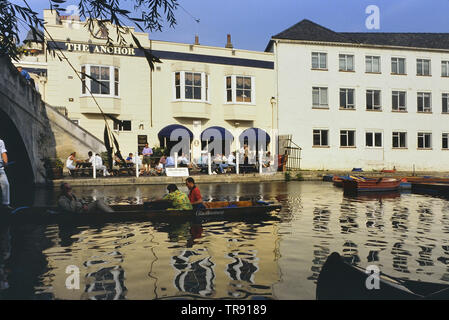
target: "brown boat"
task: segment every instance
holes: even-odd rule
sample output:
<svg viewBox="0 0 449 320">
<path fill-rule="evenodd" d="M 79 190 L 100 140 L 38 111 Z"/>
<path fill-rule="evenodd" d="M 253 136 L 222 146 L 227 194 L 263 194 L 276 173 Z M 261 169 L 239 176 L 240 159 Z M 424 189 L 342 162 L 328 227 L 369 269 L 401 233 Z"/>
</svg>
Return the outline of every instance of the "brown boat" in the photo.
<svg viewBox="0 0 449 320">
<path fill-rule="evenodd" d="M 371 178 L 364 178 L 366 179 L 350 180 L 343 180 L 343 184 L 344 192 L 350 193 L 367 192 L 371 192 L 398 191 L 401 181 L 402 180 L 391 178 L 377 178 L 379 179 Z"/>
<path fill-rule="evenodd" d="M 182 221 L 194 219 L 218 219 L 222 220 L 233 219 L 251 219 L 270 218 L 274 217 L 271 212 L 280 211 L 282 205 L 260 201 L 234 201 L 204 202 L 206 209 L 194 210 L 168 210 L 164 208 L 164 203 L 159 201 L 142 204 L 130 205 L 111 205 L 114 212 L 76 213 L 62 212 L 56 207 L 25 207 L 19 208 L 10 213 L 4 213 L 0 214 L 0 222 L 42 224 L 48 224 L 64 222 L 77 224 L 82 223 L 96 223 L 122 221 L 163 221 L 167 220 L 172 221 Z"/>
</svg>

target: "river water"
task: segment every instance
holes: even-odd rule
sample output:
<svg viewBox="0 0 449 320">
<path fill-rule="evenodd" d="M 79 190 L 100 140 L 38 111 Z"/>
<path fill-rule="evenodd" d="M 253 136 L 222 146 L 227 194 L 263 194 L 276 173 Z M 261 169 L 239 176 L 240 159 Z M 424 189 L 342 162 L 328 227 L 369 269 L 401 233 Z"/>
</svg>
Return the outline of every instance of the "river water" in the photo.
<svg viewBox="0 0 449 320">
<path fill-rule="evenodd" d="M 8 227 L 0 225 L 0 298 L 41 299 L 170 299 L 174 298 L 211 299 L 315 299 L 316 281 L 322 265 L 329 254 L 336 250 L 348 260 L 361 266 L 377 265 L 382 272 L 400 278 L 445 283 L 449 283 L 449 202 L 444 199 L 408 193 L 398 193 L 357 197 L 343 197 L 342 190 L 327 182 L 275 182 L 277 183 L 199 185 L 206 200 L 241 200 L 253 198 L 281 202 L 280 220 L 254 222 L 244 221 L 211 221 L 198 226 L 187 223 L 128 223 L 87 226 L 73 226 L 61 225 Z M 165 191 L 164 186 L 128 186 L 124 187 L 109 187 L 73 188 L 76 195 L 90 199 L 102 198 L 109 203 L 139 203 L 161 197 Z M 40 204 L 53 204 L 58 193 L 52 191 L 38 190 L 36 198 Z M 75 277 L 79 270 L 79 280 Z"/>
</svg>

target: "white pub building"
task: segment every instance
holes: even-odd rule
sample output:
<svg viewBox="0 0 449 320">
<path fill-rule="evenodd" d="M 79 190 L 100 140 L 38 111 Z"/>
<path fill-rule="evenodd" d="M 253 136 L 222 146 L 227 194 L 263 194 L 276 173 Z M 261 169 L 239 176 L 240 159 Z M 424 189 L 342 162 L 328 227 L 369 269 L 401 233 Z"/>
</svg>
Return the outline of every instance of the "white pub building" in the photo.
<svg viewBox="0 0 449 320">
<path fill-rule="evenodd" d="M 301 169 L 351 169 L 356 167 L 364 170 L 385 169 L 428 171 L 444 171 L 449 169 L 449 34 L 425 33 L 359 33 L 335 32 L 307 20 L 303 21 L 272 37 L 265 51 L 275 54 L 275 78 L 278 108 L 279 134 L 292 134 L 293 141 L 302 148 Z"/>
</svg>

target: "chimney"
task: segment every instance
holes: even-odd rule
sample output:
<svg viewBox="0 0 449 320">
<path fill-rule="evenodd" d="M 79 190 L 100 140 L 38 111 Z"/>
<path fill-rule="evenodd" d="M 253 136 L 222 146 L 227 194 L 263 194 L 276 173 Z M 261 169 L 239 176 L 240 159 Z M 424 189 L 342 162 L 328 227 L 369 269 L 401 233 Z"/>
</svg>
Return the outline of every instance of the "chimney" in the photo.
<svg viewBox="0 0 449 320">
<path fill-rule="evenodd" d="M 195 35 L 195 43 L 193 44 L 198 45 L 200 45 L 199 40 L 199 36 L 197 35 Z"/>
<path fill-rule="evenodd" d="M 232 50 L 233 46 L 231 42 L 231 35 L 229 34 L 227 34 L 227 43 L 225 47 L 226 48 L 231 48 Z"/>
</svg>

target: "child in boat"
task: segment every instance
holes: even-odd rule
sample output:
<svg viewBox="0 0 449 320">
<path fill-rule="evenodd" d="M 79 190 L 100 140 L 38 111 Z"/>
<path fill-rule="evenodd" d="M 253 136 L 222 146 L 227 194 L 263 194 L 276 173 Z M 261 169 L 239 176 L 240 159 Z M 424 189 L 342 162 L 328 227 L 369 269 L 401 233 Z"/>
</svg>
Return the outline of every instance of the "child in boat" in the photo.
<svg viewBox="0 0 449 320">
<path fill-rule="evenodd" d="M 193 208 L 191 204 L 187 195 L 178 190 L 177 186 L 174 184 L 170 184 L 166 187 L 169 193 L 163 197 L 163 200 L 167 200 L 172 201 L 172 208 L 167 209 L 169 210 L 192 210 Z"/>
<path fill-rule="evenodd" d="M 78 200 L 76 196 L 72 192 L 72 187 L 67 183 L 63 183 L 61 186 L 61 194 L 58 200 L 58 207 L 62 210 L 66 212 L 75 213 L 81 213 L 104 212 L 114 212 L 111 208 L 102 201 L 98 200 L 88 204 L 81 200 Z"/>
</svg>

